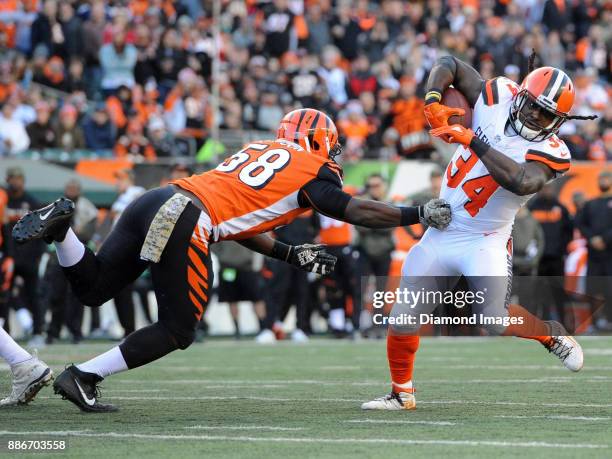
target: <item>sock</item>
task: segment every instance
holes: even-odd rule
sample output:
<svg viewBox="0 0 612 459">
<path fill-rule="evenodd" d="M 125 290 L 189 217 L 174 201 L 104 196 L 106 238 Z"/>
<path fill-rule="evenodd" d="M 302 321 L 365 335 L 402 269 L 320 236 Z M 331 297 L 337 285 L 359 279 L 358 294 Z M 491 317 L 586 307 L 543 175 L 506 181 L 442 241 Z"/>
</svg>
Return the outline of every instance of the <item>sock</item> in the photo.
<svg viewBox="0 0 612 459">
<path fill-rule="evenodd" d="M 398 392 L 402 391 L 407 392 L 407 388 L 412 387 L 411 383 L 415 357 L 417 351 L 419 346 L 419 335 L 401 335 L 397 334 L 390 328 L 387 337 L 387 355 L 391 377 L 393 391 Z M 405 385 L 410 384 L 410 386 Z"/>
<path fill-rule="evenodd" d="M 2 328 L 0 328 L 0 357 L 6 360 L 9 365 L 13 366 L 32 358 L 32 355 L 16 343 L 8 333 Z"/>
<path fill-rule="evenodd" d="M 69 267 L 75 265 L 83 258 L 85 251 L 85 247 L 71 228 L 69 228 L 63 241 L 59 242 L 55 242 L 55 245 L 60 266 L 65 267 Z"/>
<path fill-rule="evenodd" d="M 107 376 L 128 370 L 128 367 L 119 347 L 115 346 L 110 350 L 84 363 L 77 365 L 78 369 L 84 372 L 96 374 L 103 378 Z"/>
<path fill-rule="evenodd" d="M 503 334 L 505 336 L 515 336 L 526 339 L 533 339 L 545 344 L 550 338 L 550 327 L 546 323 L 536 316 L 532 314 L 520 305 L 510 304 L 508 310 L 510 317 L 523 318 L 523 324 L 512 324 L 507 327 Z"/>
</svg>

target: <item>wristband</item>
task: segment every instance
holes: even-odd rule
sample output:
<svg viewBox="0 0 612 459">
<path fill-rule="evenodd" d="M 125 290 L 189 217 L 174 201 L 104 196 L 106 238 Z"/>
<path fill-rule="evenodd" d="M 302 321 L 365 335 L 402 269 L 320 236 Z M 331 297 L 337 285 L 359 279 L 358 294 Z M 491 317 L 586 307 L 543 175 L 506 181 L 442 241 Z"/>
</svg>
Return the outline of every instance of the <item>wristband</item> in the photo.
<svg viewBox="0 0 612 459">
<path fill-rule="evenodd" d="M 442 98 L 442 94 L 441 91 L 435 88 L 433 88 L 427 92 L 425 96 L 425 104 L 427 105 L 436 102 L 440 102 Z"/>
<path fill-rule="evenodd" d="M 489 148 L 490 148 L 488 144 L 487 144 L 476 136 L 474 134 L 474 136 L 470 142 L 469 147 L 479 158 L 481 158 L 488 152 Z"/>
<path fill-rule="evenodd" d="M 293 247 L 290 245 L 285 244 L 275 239 L 270 257 L 281 260 L 286 262 L 290 258 Z"/>
<path fill-rule="evenodd" d="M 400 222 L 400 226 L 407 226 L 415 224 L 419 222 L 419 218 L 421 206 L 417 206 L 413 207 L 400 207 L 401 213 Z"/>
</svg>

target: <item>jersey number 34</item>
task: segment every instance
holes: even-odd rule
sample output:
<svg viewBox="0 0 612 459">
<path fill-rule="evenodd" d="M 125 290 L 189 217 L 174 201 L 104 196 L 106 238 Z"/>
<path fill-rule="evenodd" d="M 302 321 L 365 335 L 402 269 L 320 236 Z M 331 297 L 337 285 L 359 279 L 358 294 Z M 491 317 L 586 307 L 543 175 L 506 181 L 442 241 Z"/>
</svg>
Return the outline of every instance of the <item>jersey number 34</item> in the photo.
<svg viewBox="0 0 612 459">
<path fill-rule="evenodd" d="M 482 176 L 470 179 L 463 183 L 462 188 L 469 200 L 463 205 L 467 212 L 474 218 L 486 204 L 490 198 L 500 185 L 489 175 Z M 452 173 L 453 165 L 452 160 L 449 164 L 446 173 L 447 183 L 450 188 L 456 188 L 478 161 L 478 157 L 470 151 L 470 155 L 467 160 L 460 156 L 454 164 L 456 168 L 455 174 Z"/>
<path fill-rule="evenodd" d="M 218 171 L 228 173 L 232 172 L 244 165 L 238 175 L 239 180 L 245 184 L 255 189 L 260 189 L 264 187 L 272 180 L 276 173 L 285 168 L 289 163 L 291 159 L 291 155 L 286 149 L 276 148 L 265 151 L 270 145 L 253 143 L 228 158 L 215 169 Z M 251 157 L 250 151 L 253 153 L 265 152 L 256 157 Z"/>
</svg>

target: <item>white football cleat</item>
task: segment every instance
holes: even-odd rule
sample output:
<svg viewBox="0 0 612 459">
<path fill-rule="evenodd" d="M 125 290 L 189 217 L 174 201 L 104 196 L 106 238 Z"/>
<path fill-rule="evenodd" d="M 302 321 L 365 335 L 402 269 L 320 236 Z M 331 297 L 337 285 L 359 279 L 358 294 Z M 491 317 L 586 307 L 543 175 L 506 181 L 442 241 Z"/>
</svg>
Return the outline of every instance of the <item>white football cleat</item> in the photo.
<svg viewBox="0 0 612 459">
<path fill-rule="evenodd" d="M 584 361 L 584 355 L 580 345 L 572 336 L 551 336 L 548 343 L 543 343 L 544 347 L 551 353 L 558 357 L 561 360 L 565 367 L 572 371 L 576 372 L 582 369 Z"/>
<path fill-rule="evenodd" d="M 277 340 L 275 334 L 272 330 L 268 329 L 263 329 L 255 338 L 255 342 L 258 344 L 275 344 Z"/>
<path fill-rule="evenodd" d="M 416 409 L 416 400 L 414 394 L 405 392 L 393 392 L 383 397 L 377 398 L 369 402 L 364 403 L 361 405 L 361 409 L 366 410 L 412 410 Z"/>
<path fill-rule="evenodd" d="M 38 359 L 35 354 L 32 358 L 11 367 L 13 377 L 11 394 L 7 397 L 0 401 L 0 406 L 8 406 L 29 403 L 43 387 L 49 384 L 53 378 L 52 370 L 43 362 Z"/>
</svg>

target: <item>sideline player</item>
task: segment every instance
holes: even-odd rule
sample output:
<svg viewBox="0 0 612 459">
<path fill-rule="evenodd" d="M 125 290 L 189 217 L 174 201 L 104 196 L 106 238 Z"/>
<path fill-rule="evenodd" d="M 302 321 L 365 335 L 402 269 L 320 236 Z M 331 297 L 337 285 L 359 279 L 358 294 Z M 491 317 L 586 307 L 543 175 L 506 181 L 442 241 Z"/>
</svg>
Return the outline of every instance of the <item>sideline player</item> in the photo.
<svg viewBox="0 0 612 459">
<path fill-rule="evenodd" d="M 12 376 L 12 393 L 0 401 L 0 407 L 29 403 L 43 387 L 49 384 L 53 377 L 51 369 L 35 355 L 33 356 L 15 342 L 12 338 L 3 328 L 0 319 L 0 357 L 7 362 L 10 367 Z M 6 231 L 8 227 L 5 223 L 4 209 L 8 201 L 7 193 L 0 187 L 0 302 L 4 302 L 10 285 L 13 271 L 13 263 L 10 238 Z"/>
<path fill-rule="evenodd" d="M 473 291 L 482 290 L 482 285 L 493 285 L 494 289 L 482 307 L 489 316 L 523 318 L 524 325 L 496 326 L 487 327 L 490 333 L 516 336 L 538 340 L 570 370 L 579 371 L 584 363 L 581 346 L 556 322 L 543 322 L 520 306 L 507 303 L 507 293 L 511 286 L 512 259 L 510 234 L 517 210 L 547 183 L 567 171 L 570 166 L 570 151 L 556 135 L 564 120 L 585 118 L 569 116 L 574 98 L 574 87 L 569 77 L 560 69 L 545 67 L 532 70 L 535 54 L 530 57 L 530 71 L 520 87 L 507 78 L 495 78 L 485 82 L 475 69 L 457 58 L 446 56 L 439 59 L 430 74 L 427 85 L 425 114 L 432 128 L 431 134 L 449 143 L 459 144 L 446 172 L 440 196 L 451 204 L 453 219 L 447 231 L 441 232 L 430 227 L 421 240 L 407 255 L 402 270 L 402 287 L 415 290 L 441 287 L 450 290 L 459 276 L 464 275 Z M 392 391 L 388 395 L 363 404 L 362 409 L 398 410 L 416 408 L 412 378 L 415 355 L 419 344 L 418 325 L 390 328 L 387 339 L 387 354 L 392 381 Z M 463 115 L 463 110 L 440 105 L 441 95 L 451 84 L 462 93 L 473 108 L 472 130 L 459 125 L 448 125 L 448 118 L 453 115 Z M 436 305 L 420 303 L 411 312 L 415 314 L 432 312 Z M 406 312 L 406 306 L 396 302 L 391 314 L 396 316 Z"/>
<path fill-rule="evenodd" d="M 327 115 L 314 109 L 302 109 L 288 113 L 280 123 L 277 139 L 252 143 L 227 159 L 212 171 L 171 182 L 168 186 L 148 191 L 128 206 L 97 255 L 84 246 L 68 226 L 74 205 L 64 198 L 23 217 L 13 230 L 14 239 L 21 243 L 40 238 L 55 242 L 58 258 L 77 296 L 86 305 L 99 306 L 111 298 L 126 285 L 135 280 L 150 264 L 160 321 L 132 333 L 119 345 L 85 363 L 70 366 L 58 376 L 54 385 L 55 391 L 85 411 L 107 412 L 116 410 L 115 406 L 98 403 L 97 385 L 106 376 L 147 364 L 177 349 L 185 349 L 193 342 L 196 326 L 206 307 L 213 274 L 210 265 L 209 244 L 223 240 L 236 240 L 246 247 L 314 273 L 327 274 L 333 269 L 336 258 L 324 252 L 324 246 L 308 244 L 289 246 L 262 234 L 290 222 L 298 215 L 311 208 L 334 218 L 369 227 L 389 227 L 409 225 L 421 222 L 444 230 L 450 221 L 450 210 L 444 200 L 433 200 L 421 207 L 397 207 L 377 202 L 353 198 L 342 191 L 341 167 L 332 160 L 341 150 L 335 125 Z"/>
</svg>

